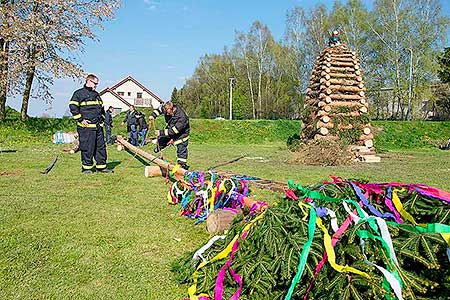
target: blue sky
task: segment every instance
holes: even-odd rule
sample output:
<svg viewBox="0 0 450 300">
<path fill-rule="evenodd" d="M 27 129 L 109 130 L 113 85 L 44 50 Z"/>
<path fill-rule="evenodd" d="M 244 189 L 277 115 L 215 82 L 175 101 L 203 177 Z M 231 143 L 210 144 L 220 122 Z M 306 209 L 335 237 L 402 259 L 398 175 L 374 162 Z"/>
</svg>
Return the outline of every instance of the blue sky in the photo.
<svg viewBox="0 0 450 300">
<path fill-rule="evenodd" d="M 97 31 L 99 41 L 87 41 L 85 52 L 79 55 L 80 62 L 86 72 L 98 74 L 100 81 L 99 90 L 112 85 L 126 76 L 131 75 L 162 98 L 169 100 L 173 87 L 182 88 L 186 78 L 191 76 L 200 57 L 205 54 L 221 52 L 225 46 L 231 46 L 234 39 L 235 31 L 247 31 L 255 20 L 259 20 L 268 26 L 276 39 L 281 39 L 284 32 L 287 11 L 297 6 L 307 8 L 321 3 L 331 6 L 334 1 L 292 0 L 263 1 L 253 0 L 227 0 L 223 1 L 213 0 L 122 0 L 122 7 L 117 13 L 114 19 L 104 24 L 105 29 Z M 56 79 L 52 91 L 54 98 L 53 104 L 49 105 L 38 99 L 31 99 L 29 115 L 38 116 L 45 112 L 53 116 L 62 116 L 65 112 L 72 92 L 81 86 L 83 82 L 70 79 Z M 8 99 L 7 104 L 17 109 L 20 108 L 21 98 Z M 442 4 L 447 15 L 450 15 L 450 5 L 447 0 L 442 0 Z M 374 0 L 366 0 L 370 7 Z"/>
</svg>

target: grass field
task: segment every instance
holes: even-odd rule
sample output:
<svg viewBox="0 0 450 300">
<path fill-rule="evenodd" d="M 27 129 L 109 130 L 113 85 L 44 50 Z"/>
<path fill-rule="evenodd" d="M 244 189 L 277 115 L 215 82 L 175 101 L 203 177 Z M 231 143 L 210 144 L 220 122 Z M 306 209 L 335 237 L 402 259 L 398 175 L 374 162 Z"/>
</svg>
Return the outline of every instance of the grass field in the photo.
<svg viewBox="0 0 450 300">
<path fill-rule="evenodd" d="M 0 299 L 182 299 L 186 294 L 187 287 L 177 285 L 170 271 L 170 262 L 183 253 L 200 247 L 209 237 L 203 225 L 193 225 L 193 221 L 177 215 L 177 207 L 168 205 L 166 200 L 167 186 L 162 178 L 144 178 L 143 173 L 144 165 L 127 152 L 119 152 L 113 147 L 108 148 L 109 167 L 114 167 L 115 174 L 102 174 L 86 175 L 80 174 L 79 154 L 71 155 L 62 152 L 62 146 L 41 141 L 29 141 L 10 143 L 17 149 L 17 153 L 0 153 Z M 212 136 L 221 134 L 211 132 L 201 140 L 193 140 L 190 144 L 190 165 L 200 170 L 242 155 L 250 157 L 221 168 L 232 172 L 285 181 L 291 179 L 304 185 L 312 184 L 328 179 L 329 174 L 350 178 L 359 178 L 371 181 L 398 181 L 406 183 L 424 183 L 450 191 L 450 151 L 443 151 L 430 147 L 398 150 L 385 148 L 381 150 L 382 162 L 377 164 L 357 164 L 339 167 L 323 167 L 299 165 L 292 162 L 292 155 L 281 140 L 270 139 L 256 143 L 231 143 L 213 142 Z M 254 189 L 253 194 L 256 199 L 272 202 L 283 195 Z M 47 176 L 39 173 L 46 168 L 56 154 L 60 156 L 53 170 Z M 171 159 L 175 158 L 174 148 L 168 148 L 164 154 Z M 9 138 L 0 135 L 0 140 Z"/>
</svg>

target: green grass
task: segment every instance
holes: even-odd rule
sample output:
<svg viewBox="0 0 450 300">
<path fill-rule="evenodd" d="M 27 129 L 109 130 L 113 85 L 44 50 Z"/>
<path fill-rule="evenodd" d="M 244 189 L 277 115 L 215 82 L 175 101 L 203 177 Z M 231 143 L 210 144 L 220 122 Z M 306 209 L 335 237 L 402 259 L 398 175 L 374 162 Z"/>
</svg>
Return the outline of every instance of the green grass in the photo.
<svg viewBox="0 0 450 300">
<path fill-rule="evenodd" d="M 190 140 L 197 143 L 244 144 L 261 144 L 271 142 L 286 142 L 289 136 L 300 133 L 301 122 L 293 120 L 250 120 L 236 121 L 222 120 L 190 119 L 191 133 Z M 398 149 L 431 149 L 450 138 L 450 122 L 412 121 L 408 122 L 398 121 L 373 121 L 372 123 L 375 128 L 375 145 L 379 151 Z M 39 143 L 44 144 L 50 142 L 53 135 L 57 130 L 70 131 L 76 131 L 75 122 L 69 118 L 51 119 L 31 118 L 24 122 L 18 121 L 18 113 L 9 108 L 7 121 L 0 123 L 0 147 L 14 147 L 18 145 L 26 145 L 30 143 Z M 124 113 L 114 118 L 114 134 L 126 135 L 126 126 L 121 124 L 124 117 Z M 161 116 L 157 121 L 157 128 L 164 129 L 164 121 Z M 150 110 L 143 110 L 147 119 L 150 114 Z M 153 134 L 153 128 L 151 128 L 150 134 Z"/>
<path fill-rule="evenodd" d="M 167 204 L 166 195 L 168 187 L 162 178 L 144 178 L 143 173 L 144 165 L 127 152 L 119 152 L 113 147 L 108 148 L 109 167 L 115 167 L 115 174 L 84 175 L 80 173 L 80 156 L 62 153 L 63 146 L 51 144 L 50 138 L 53 131 L 74 129 L 72 120 L 50 120 L 32 119 L 24 123 L 11 119 L 0 125 L 0 148 L 15 147 L 16 153 L 0 153 L 0 299 L 182 299 L 186 294 L 187 287 L 177 285 L 170 271 L 170 263 L 185 252 L 199 248 L 209 237 L 203 225 L 193 225 L 193 221 L 177 215 L 177 207 Z M 377 164 L 357 164 L 339 167 L 323 167 L 299 165 L 292 162 L 292 154 L 286 149 L 285 138 L 299 130 L 299 123 L 294 121 L 235 121 L 192 120 L 192 138 L 190 144 L 190 165 L 201 170 L 242 155 L 250 157 L 220 168 L 238 173 L 284 181 L 291 179 L 304 185 L 313 184 L 328 179 L 329 174 L 350 178 L 362 178 L 371 181 L 398 181 L 406 183 L 424 183 L 450 191 L 450 152 L 432 148 L 427 138 L 416 139 L 425 132 L 432 141 L 448 133 L 449 123 L 415 122 L 410 123 L 374 122 L 377 127 L 384 127 L 377 142 L 382 145 L 382 162 Z M 274 203 L 281 194 L 254 189 L 252 193 L 255 199 Z M 60 157 L 53 170 L 47 176 L 39 173 L 48 166 L 57 153 Z M 175 159 L 175 149 L 171 146 L 163 153 L 170 159 Z M 121 120 L 116 118 L 114 131 L 123 133 L 125 129 L 119 124 Z M 402 131 L 403 126 L 413 126 L 405 136 Z M 146 150 L 151 151 L 151 146 L 145 146 Z M 162 120 L 157 124 L 162 128 Z"/>
<path fill-rule="evenodd" d="M 186 295 L 186 286 L 177 285 L 170 271 L 170 262 L 183 253 L 200 247 L 209 238 L 203 225 L 194 226 L 191 220 L 178 216 L 176 207 L 166 204 L 167 186 L 162 178 L 143 178 L 143 165 L 127 152 L 119 152 L 113 147 L 108 148 L 110 166 L 115 165 L 115 175 L 102 174 L 86 175 L 80 174 L 79 154 L 72 155 L 61 153 L 62 146 L 42 144 L 34 146 L 20 146 L 17 153 L 0 153 L 0 290 L 0 299 L 180 299 Z M 258 145 L 197 143 L 193 141 L 190 146 L 190 163 L 200 170 L 246 153 L 250 157 L 222 168 L 239 173 L 284 181 L 290 178 L 305 185 L 328 179 L 329 174 L 345 177 L 366 179 L 372 181 L 399 181 L 409 183 L 423 183 L 450 190 L 450 183 L 446 175 L 450 173 L 450 152 L 434 150 L 408 151 L 390 151 L 382 154 L 383 160 L 380 164 L 359 164 L 341 167 L 316 167 L 293 164 L 291 154 L 281 142 L 267 143 Z M 254 189 L 253 196 L 259 200 L 276 201 L 280 194 Z M 45 169 L 56 153 L 60 156 L 54 168 L 48 175 L 41 175 L 39 171 Z M 169 158 L 175 158 L 174 148 L 168 148 L 165 153 Z"/>
</svg>

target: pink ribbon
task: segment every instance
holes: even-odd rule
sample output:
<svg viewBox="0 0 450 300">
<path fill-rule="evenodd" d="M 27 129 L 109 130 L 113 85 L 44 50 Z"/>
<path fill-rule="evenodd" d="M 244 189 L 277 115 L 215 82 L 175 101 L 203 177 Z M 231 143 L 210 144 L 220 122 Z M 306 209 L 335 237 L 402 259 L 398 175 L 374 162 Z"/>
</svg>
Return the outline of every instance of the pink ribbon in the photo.
<svg viewBox="0 0 450 300">
<path fill-rule="evenodd" d="M 230 299 L 233 300 L 238 300 L 240 293 L 242 289 L 242 280 L 240 275 L 234 272 L 231 267 L 231 263 L 238 248 L 239 244 L 239 240 L 237 239 L 232 247 L 231 253 L 229 258 L 219 272 L 216 280 L 215 293 L 214 300 L 222 300 L 223 294 L 223 284 L 227 268 L 230 274 L 239 286 L 239 287 Z M 242 233 L 241 238 L 245 239 L 248 234 L 248 230 Z"/>
</svg>

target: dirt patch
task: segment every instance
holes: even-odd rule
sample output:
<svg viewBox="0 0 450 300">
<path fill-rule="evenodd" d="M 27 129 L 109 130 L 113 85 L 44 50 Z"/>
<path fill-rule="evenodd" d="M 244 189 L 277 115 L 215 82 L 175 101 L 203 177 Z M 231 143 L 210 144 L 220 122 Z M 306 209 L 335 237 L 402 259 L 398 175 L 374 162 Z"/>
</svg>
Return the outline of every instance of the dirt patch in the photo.
<svg viewBox="0 0 450 300">
<path fill-rule="evenodd" d="M 18 170 L 5 171 L 1 171 L 0 173 L 0 177 L 13 177 L 21 175 L 23 173 L 23 169 L 16 169 Z"/>
<path fill-rule="evenodd" d="M 343 165 L 347 165 L 351 163 L 352 155 L 347 146 L 342 145 L 338 142 L 332 141 L 327 141 L 313 140 L 303 144 L 299 144 L 293 152 L 292 162 L 296 163 L 300 163 L 308 165 L 335 166 Z"/>
</svg>

